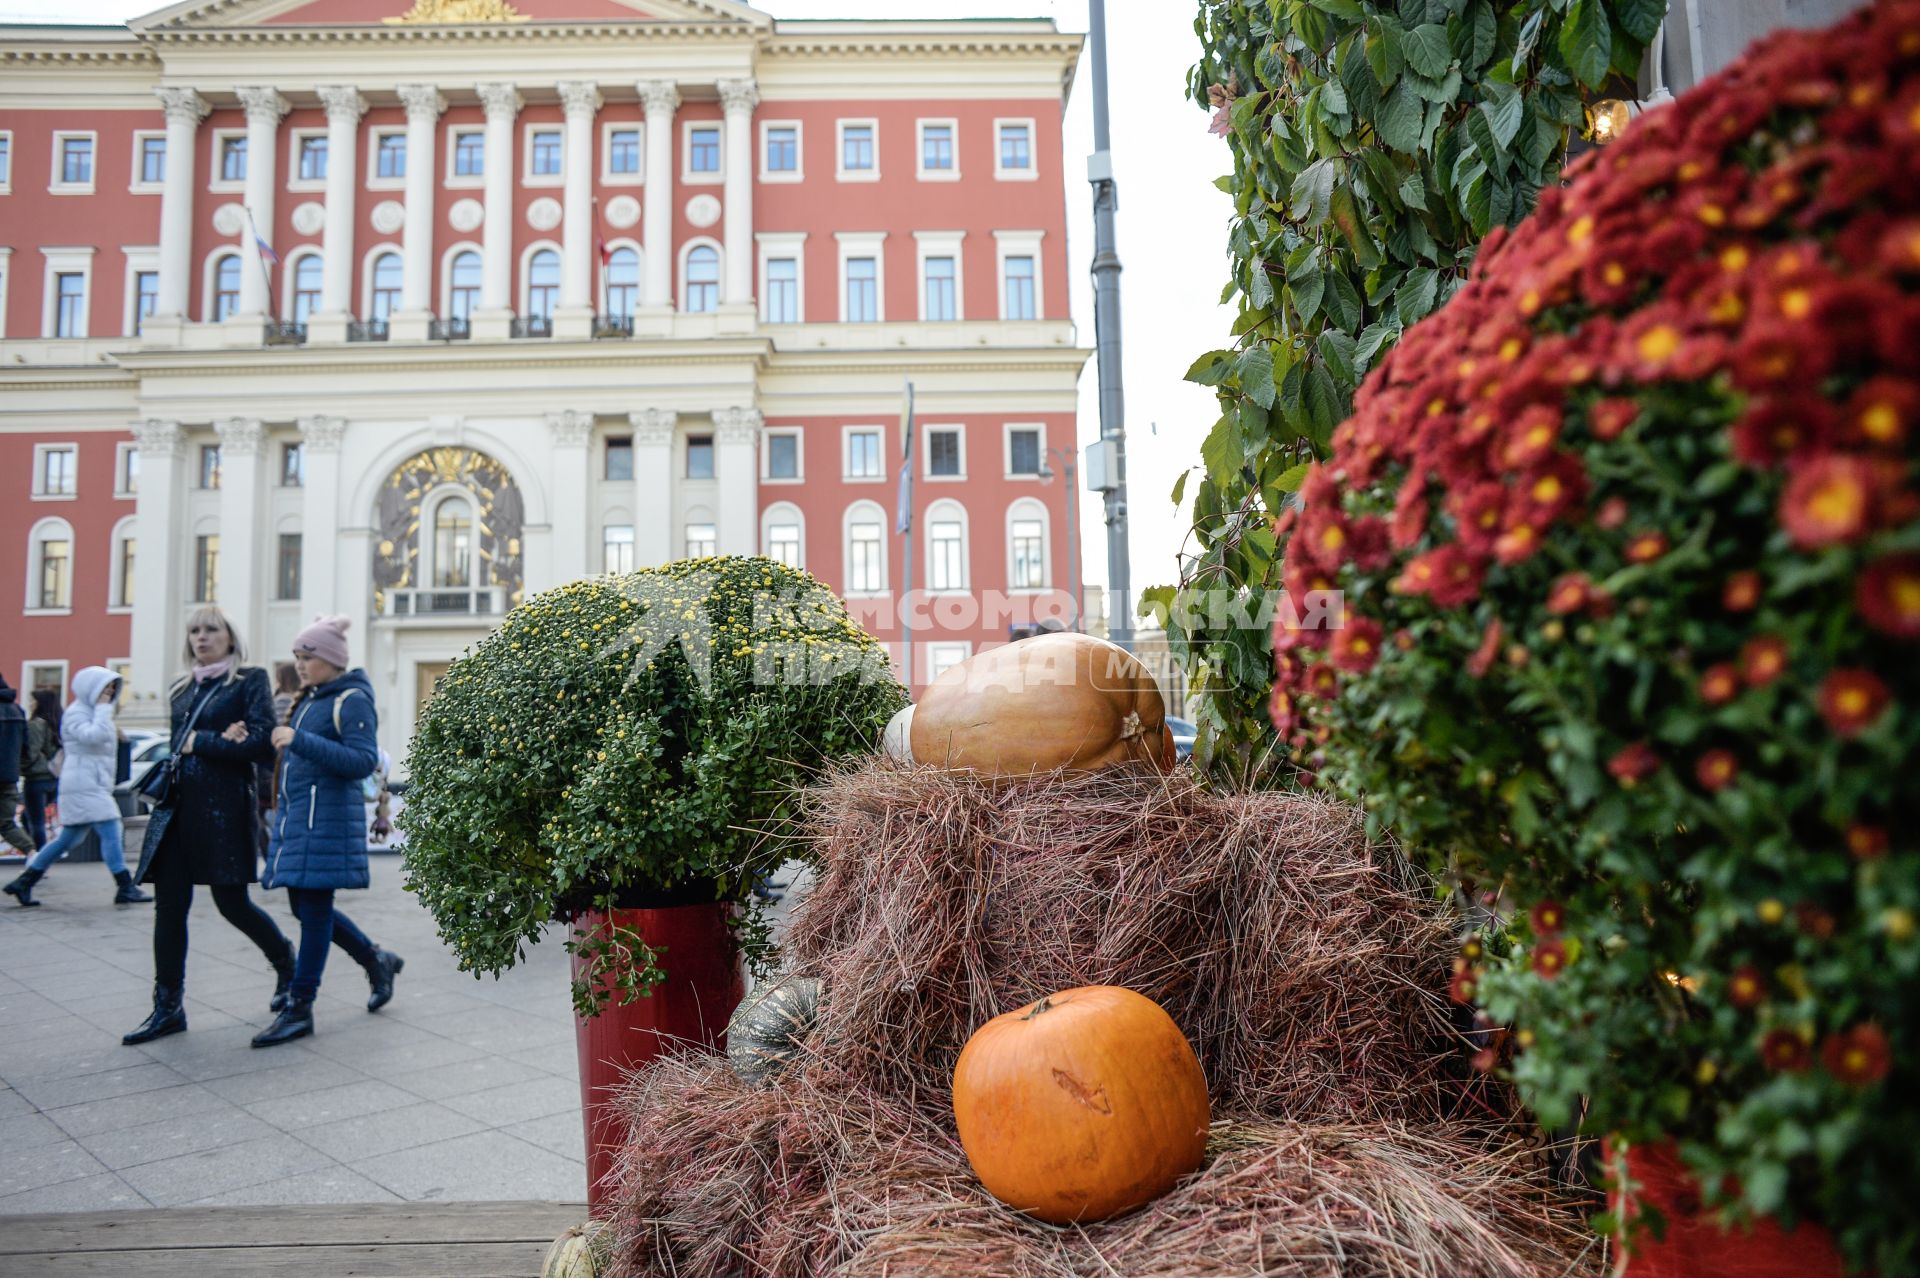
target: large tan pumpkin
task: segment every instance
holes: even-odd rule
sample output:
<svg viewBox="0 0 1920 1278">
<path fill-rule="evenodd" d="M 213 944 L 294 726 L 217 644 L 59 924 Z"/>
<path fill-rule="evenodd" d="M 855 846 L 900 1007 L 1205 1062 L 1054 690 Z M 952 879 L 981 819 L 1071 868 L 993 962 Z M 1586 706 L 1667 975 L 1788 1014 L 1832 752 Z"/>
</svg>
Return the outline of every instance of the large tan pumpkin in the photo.
<svg viewBox="0 0 1920 1278">
<path fill-rule="evenodd" d="M 957 1062 L 953 1090 L 956 1123 L 963 1148 L 981 1184 L 1006 1204 L 1050 1222 L 1094 1221 L 1127 1211 L 1161 1196 L 1202 1161 L 1211 1116 L 1205 1078 L 1194 1051 L 1170 1016 L 1149 998 L 1118 986 L 1072 988 L 986 1022 L 970 1039 Z"/>
<path fill-rule="evenodd" d="M 888 729 L 887 749 L 897 757 L 999 777 L 1023 776 L 1062 768 L 1089 772 L 1129 761 L 1147 761 L 1167 769 L 1175 762 L 1170 733 L 1166 730 L 1164 701 L 1152 672 L 1130 653 L 1109 641 L 1077 633 L 1051 633 L 984 651 L 944 672 Z"/>
</svg>

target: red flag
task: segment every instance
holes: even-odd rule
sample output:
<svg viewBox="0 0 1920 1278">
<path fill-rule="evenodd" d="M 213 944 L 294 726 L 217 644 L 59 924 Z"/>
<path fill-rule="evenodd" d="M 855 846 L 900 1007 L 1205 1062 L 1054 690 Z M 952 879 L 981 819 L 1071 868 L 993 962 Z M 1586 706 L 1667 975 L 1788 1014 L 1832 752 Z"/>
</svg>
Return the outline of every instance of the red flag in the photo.
<svg viewBox="0 0 1920 1278">
<path fill-rule="evenodd" d="M 607 265 L 610 257 L 610 250 L 603 236 L 596 231 L 596 249 L 603 267 Z"/>
</svg>

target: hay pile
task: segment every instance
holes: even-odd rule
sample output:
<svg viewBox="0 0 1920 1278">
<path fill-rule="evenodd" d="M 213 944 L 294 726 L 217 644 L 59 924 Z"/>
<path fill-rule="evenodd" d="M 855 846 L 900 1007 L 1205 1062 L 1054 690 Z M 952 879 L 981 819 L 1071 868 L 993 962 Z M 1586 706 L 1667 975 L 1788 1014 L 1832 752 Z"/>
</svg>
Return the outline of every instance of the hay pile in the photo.
<svg viewBox="0 0 1920 1278">
<path fill-rule="evenodd" d="M 1461 1076 L 1459 1048 L 1440 998 L 1454 944 L 1421 885 L 1367 845 L 1351 810 L 1300 795 L 1223 796 L 1134 769 L 982 788 L 929 770 L 876 762 L 840 774 L 813 794 L 804 820 L 820 862 L 816 886 L 796 911 L 787 940 L 788 966 L 823 980 L 823 1006 L 802 1062 L 761 1087 L 739 1083 L 723 1060 L 689 1055 L 638 1074 L 621 1095 L 632 1133 L 617 1165 L 615 1276 L 975 1276 L 1218 1275 L 1515 1278 L 1590 1271 L 1583 1224 L 1537 1175 L 1537 1158 L 1505 1127 L 1509 1101 L 1499 1089 Z M 1192 1041 L 1210 1080 L 1216 1122 L 1205 1169 L 1152 1206 L 1108 1222 L 1062 1230 L 1001 1207 L 977 1185 L 952 1132 L 950 1074 L 969 1032 L 988 1017 L 1063 987 L 1095 983 L 1124 984 L 1161 1002 Z"/>
</svg>

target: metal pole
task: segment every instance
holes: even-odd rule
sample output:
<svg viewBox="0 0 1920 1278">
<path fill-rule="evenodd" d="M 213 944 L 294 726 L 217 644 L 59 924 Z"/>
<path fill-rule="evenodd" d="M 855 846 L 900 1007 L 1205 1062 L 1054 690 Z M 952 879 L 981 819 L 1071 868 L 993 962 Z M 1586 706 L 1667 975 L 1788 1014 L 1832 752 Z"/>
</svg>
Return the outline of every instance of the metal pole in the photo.
<svg viewBox="0 0 1920 1278">
<path fill-rule="evenodd" d="M 903 446 L 896 519 L 896 532 L 904 535 L 902 588 L 900 604 L 904 682 L 911 697 L 915 682 L 912 658 L 912 624 L 910 600 L 913 576 L 913 448 L 914 394 L 912 381 L 908 379 L 904 386 L 904 403 L 902 421 Z"/>
<path fill-rule="evenodd" d="M 1085 622 L 1083 573 L 1079 554 L 1077 532 L 1078 516 L 1077 505 L 1075 451 L 1049 447 L 1048 453 L 1062 462 L 1066 485 L 1067 531 L 1069 562 L 1075 608 L 1072 630 L 1083 631 Z"/>
<path fill-rule="evenodd" d="M 1130 649 L 1133 637 L 1131 617 L 1119 276 L 1122 268 L 1116 249 L 1115 224 L 1117 189 L 1112 174 L 1109 130 L 1104 0 L 1090 0 L 1089 55 L 1092 66 L 1095 155 L 1090 159 L 1089 176 L 1094 195 L 1095 251 L 1092 265 L 1101 440 L 1110 445 L 1112 468 L 1103 491 L 1108 535 L 1109 638 Z"/>
</svg>

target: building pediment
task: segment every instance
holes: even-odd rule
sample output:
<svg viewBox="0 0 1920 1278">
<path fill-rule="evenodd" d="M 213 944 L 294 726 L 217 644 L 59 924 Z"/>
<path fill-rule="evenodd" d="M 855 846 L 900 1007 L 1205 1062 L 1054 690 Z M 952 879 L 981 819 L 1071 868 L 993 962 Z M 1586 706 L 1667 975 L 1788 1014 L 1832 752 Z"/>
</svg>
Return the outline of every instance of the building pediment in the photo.
<svg viewBox="0 0 1920 1278">
<path fill-rule="evenodd" d="M 177 31 L 196 28 L 240 28 L 260 26 L 422 26 L 625 21 L 716 24 L 765 29 L 771 27 L 772 17 L 736 0 L 188 0 L 135 19 L 129 26 L 136 32 Z"/>
</svg>

